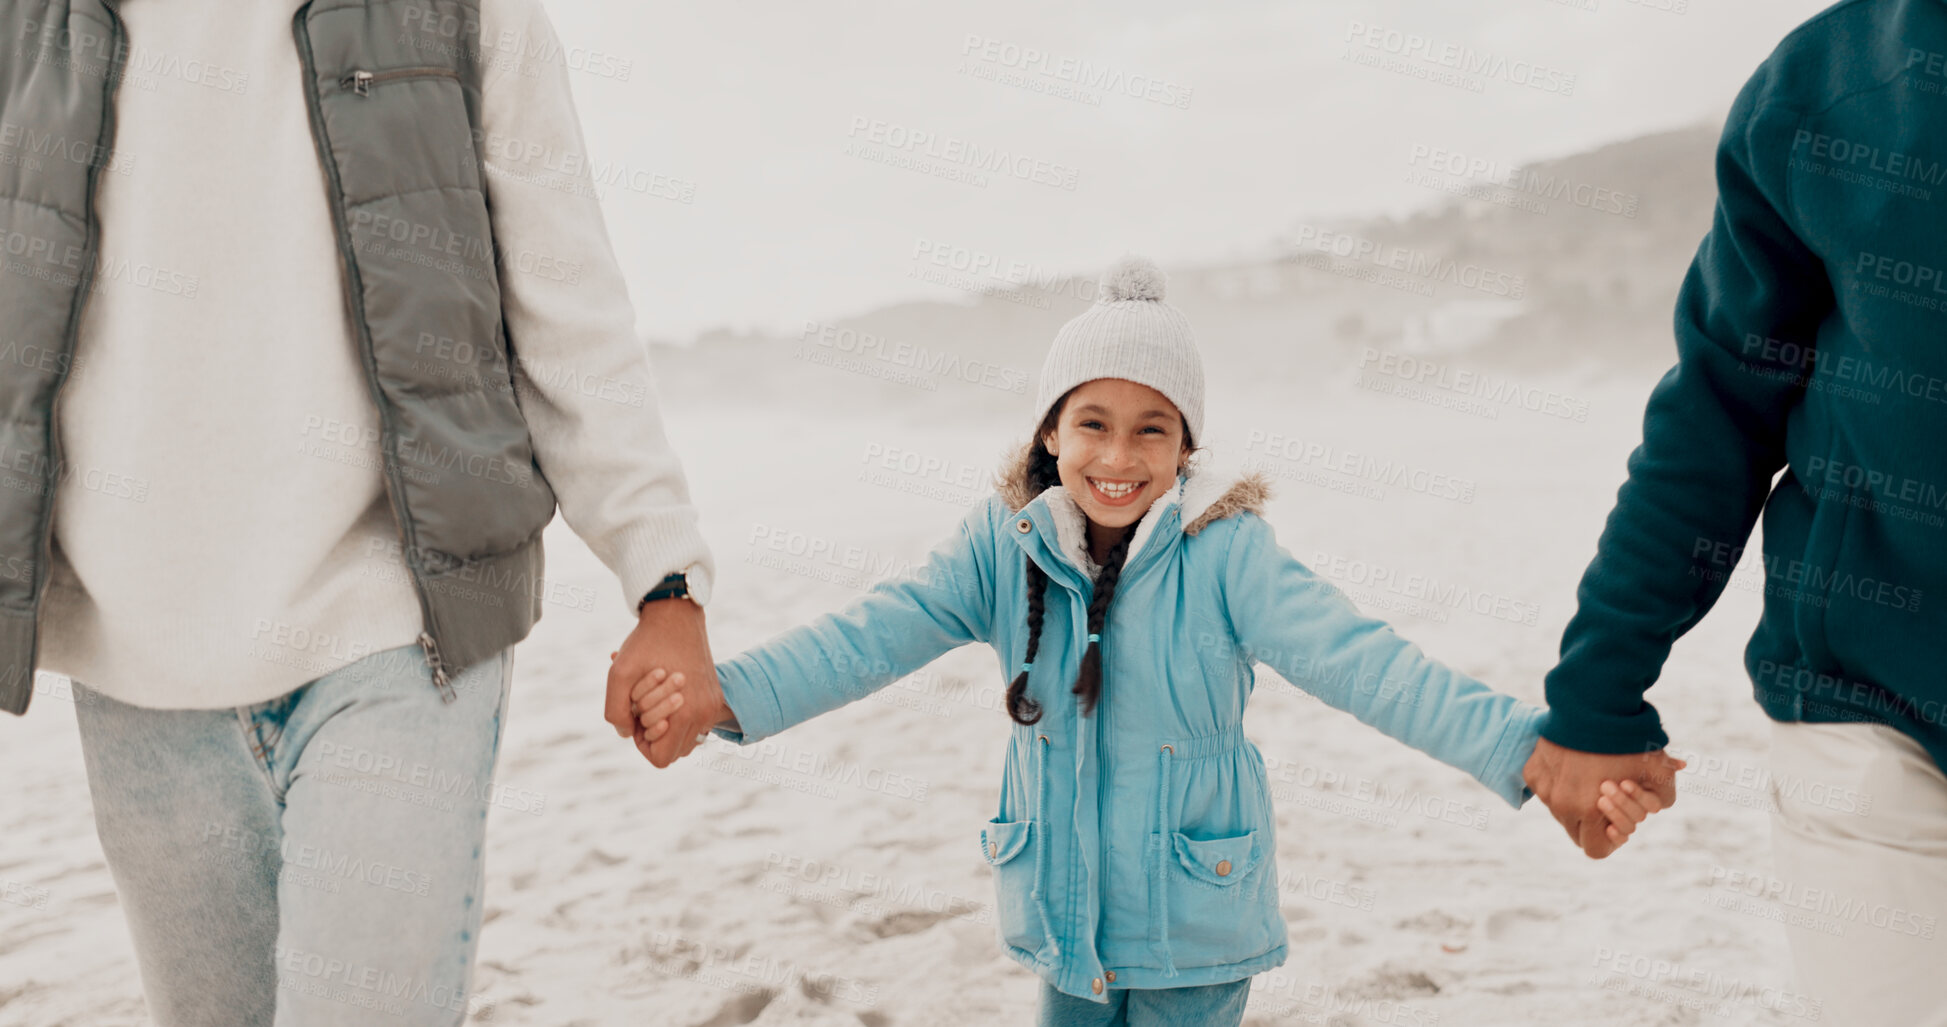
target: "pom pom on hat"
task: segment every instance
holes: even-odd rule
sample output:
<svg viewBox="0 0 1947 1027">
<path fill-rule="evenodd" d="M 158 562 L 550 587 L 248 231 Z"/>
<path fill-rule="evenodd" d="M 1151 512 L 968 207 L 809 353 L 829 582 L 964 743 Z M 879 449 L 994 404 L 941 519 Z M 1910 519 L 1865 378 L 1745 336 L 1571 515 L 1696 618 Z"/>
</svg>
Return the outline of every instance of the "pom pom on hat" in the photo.
<svg viewBox="0 0 1947 1027">
<path fill-rule="evenodd" d="M 1164 299 L 1167 277 L 1155 263 L 1144 257 L 1128 256 L 1117 262 L 1103 277 L 1100 283 L 1100 302 L 1113 302 L 1133 300 L 1160 301 Z"/>
</svg>

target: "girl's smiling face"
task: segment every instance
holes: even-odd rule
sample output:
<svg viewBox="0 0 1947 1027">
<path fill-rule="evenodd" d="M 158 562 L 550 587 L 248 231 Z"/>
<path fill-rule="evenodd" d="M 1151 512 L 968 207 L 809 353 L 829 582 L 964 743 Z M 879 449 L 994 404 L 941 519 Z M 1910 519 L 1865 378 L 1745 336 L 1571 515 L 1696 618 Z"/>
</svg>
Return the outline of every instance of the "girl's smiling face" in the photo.
<svg viewBox="0 0 1947 1027">
<path fill-rule="evenodd" d="M 1105 538 L 1139 521 L 1156 499 L 1173 485 L 1191 448 L 1181 413 L 1156 389 L 1122 379 L 1096 379 L 1077 387 L 1066 396 L 1053 430 L 1043 437 L 1042 442 L 1056 460 L 1061 483 L 1076 500 L 1090 522 L 1091 548 L 1097 548 L 1098 533 Z"/>
</svg>

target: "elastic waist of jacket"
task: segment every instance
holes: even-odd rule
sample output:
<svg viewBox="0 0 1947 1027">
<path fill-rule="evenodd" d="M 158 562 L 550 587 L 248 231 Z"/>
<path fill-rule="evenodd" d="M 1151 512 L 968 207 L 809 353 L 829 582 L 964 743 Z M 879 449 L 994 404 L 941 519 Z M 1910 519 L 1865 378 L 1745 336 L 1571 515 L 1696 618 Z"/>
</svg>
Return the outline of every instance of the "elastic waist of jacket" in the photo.
<svg viewBox="0 0 1947 1027">
<path fill-rule="evenodd" d="M 1137 736 L 1132 743 L 1130 733 L 1117 731 L 1116 744 L 1120 749 L 1135 744 L 1156 752 L 1168 746 L 1175 760 L 1194 759 L 1223 755 L 1243 746 L 1247 740 L 1240 724 L 1205 735 L 1193 736 L 1176 735 L 1168 736 L 1158 735 L 1147 738 Z M 1036 742 L 1045 737 L 1054 742 L 1059 740 L 1038 727 L 1016 727 L 1022 742 Z M 1066 749 L 1067 745 L 1055 744 L 1055 749 Z"/>
<path fill-rule="evenodd" d="M 1174 760 L 1196 759 L 1226 754 L 1244 745 L 1247 741 L 1240 723 L 1207 735 L 1193 736 L 1157 736 L 1151 746 L 1158 751 L 1168 746 Z M 1118 746 L 1126 745 L 1125 741 L 1118 739 Z"/>
</svg>

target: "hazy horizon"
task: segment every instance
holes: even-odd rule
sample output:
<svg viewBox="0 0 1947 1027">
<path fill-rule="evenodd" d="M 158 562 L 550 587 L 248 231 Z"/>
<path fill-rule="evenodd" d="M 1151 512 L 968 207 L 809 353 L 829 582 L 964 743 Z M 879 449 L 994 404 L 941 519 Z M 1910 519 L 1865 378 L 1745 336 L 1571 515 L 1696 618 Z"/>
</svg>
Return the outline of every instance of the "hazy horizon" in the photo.
<svg viewBox="0 0 1947 1027">
<path fill-rule="evenodd" d="M 961 295 L 908 278 L 916 248 L 951 247 L 1043 272 L 1091 272 L 1123 252 L 1142 252 L 1167 265 L 1208 262 L 1257 251 L 1294 220 L 1405 212 L 1442 198 L 1403 179 L 1411 146 L 1447 148 L 1506 165 L 1548 158 L 1721 117 L 1739 87 L 1784 34 L 1827 5 L 1822 2 L 1724 4 L 1721 0 L 1598 0 L 1594 12 L 1566 0 L 1496 0 L 1456 11 L 1418 0 L 1325 0 L 1302 4 L 1219 3 L 1189 11 L 1154 3 L 1087 13 L 1013 1 L 947 8 L 858 3 L 848 24 L 801 6 L 776 3 L 606 10 L 560 3 L 548 8 L 565 45 L 601 55 L 573 78 L 594 162 L 625 171 L 646 189 L 603 187 L 605 211 L 647 337 L 680 341 L 712 327 L 789 329 L 807 318 L 846 315 L 906 298 Z M 1054 185 L 991 174 L 986 186 L 947 180 L 846 154 L 846 144 L 930 132 L 935 153 L 955 145 L 1040 161 Z M 1427 48 L 1514 70 L 1484 79 L 1479 93 L 1345 61 L 1347 52 L 1390 57 L 1388 40 L 1421 37 Z M 1099 87 L 1080 100 L 1046 94 L 1087 77 L 1099 83 L 1154 83 L 1149 99 Z M 1573 89 L 1533 88 L 1512 81 L 1545 73 Z M 1032 87 L 980 77 L 1005 72 L 1022 76 Z"/>
</svg>

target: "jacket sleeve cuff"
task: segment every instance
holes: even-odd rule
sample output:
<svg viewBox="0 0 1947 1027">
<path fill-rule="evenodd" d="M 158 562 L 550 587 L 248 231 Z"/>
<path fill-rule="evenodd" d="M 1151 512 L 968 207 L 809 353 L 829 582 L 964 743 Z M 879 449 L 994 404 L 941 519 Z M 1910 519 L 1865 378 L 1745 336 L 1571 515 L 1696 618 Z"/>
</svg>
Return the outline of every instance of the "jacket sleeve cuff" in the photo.
<svg viewBox="0 0 1947 1027">
<path fill-rule="evenodd" d="M 700 606 L 707 606 L 714 581 L 714 560 L 700 533 L 691 525 L 645 525 L 641 530 L 628 532 L 608 562 L 622 586 L 622 597 L 631 618 L 635 616 L 637 603 L 668 574 L 682 572 L 688 580 L 692 599 Z"/>
<path fill-rule="evenodd" d="M 712 729 L 713 734 L 739 745 L 746 745 L 778 733 L 786 726 L 774 688 L 762 670 L 746 658 L 741 656 L 716 665 L 722 693 L 742 730 L 735 730 L 720 726 Z"/>
<path fill-rule="evenodd" d="M 1481 782 L 1515 809 L 1520 808 L 1533 794 L 1524 783 L 1523 772 L 1550 717 L 1550 711 L 1542 707 L 1520 702 L 1510 716 L 1480 777 Z"/>
<path fill-rule="evenodd" d="M 1652 752 L 1668 747 L 1668 737 L 1660 725 L 1660 718 L 1653 707 L 1645 702 L 1640 712 L 1628 716 L 1578 711 L 1572 713 L 1560 705 L 1553 705 L 1541 733 L 1546 739 L 1565 748 L 1591 753 L 1617 755 Z"/>
</svg>

